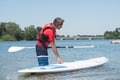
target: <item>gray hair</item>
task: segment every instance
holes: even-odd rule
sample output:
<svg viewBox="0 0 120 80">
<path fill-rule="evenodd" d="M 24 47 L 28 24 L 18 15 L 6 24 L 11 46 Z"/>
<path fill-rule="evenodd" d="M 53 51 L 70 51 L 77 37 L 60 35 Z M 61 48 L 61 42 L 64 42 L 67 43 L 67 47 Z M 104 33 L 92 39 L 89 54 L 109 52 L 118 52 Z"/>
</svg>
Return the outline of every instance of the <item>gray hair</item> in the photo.
<svg viewBox="0 0 120 80">
<path fill-rule="evenodd" d="M 53 23 L 63 24 L 64 20 L 59 17 L 58 17 L 54 19 Z"/>
</svg>

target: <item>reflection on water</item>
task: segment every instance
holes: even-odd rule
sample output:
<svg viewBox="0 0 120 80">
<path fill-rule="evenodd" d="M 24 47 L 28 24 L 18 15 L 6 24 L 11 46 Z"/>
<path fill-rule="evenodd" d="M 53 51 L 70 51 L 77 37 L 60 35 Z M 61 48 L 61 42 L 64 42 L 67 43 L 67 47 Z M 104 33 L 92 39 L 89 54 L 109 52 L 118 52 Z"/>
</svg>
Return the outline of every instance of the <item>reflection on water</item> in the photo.
<svg viewBox="0 0 120 80">
<path fill-rule="evenodd" d="M 65 79 L 60 76 L 63 76 L 64 78 L 65 74 L 64 72 L 62 75 L 62 73 L 48 74 L 42 74 L 36 73 L 38 74 L 35 73 L 31 73 L 33 74 L 28 74 L 20 75 L 18 78 L 18 79 L 23 80 L 53 80 L 62 79 L 60 80 Z"/>
</svg>

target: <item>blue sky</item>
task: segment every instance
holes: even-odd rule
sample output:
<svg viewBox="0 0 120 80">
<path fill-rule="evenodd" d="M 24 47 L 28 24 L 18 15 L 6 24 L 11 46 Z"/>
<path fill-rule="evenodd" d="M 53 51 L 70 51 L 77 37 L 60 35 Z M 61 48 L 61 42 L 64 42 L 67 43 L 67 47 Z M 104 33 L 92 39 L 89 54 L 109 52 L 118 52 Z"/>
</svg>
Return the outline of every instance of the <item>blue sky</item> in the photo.
<svg viewBox="0 0 120 80">
<path fill-rule="evenodd" d="M 41 26 L 42 26 L 47 23 L 52 22 L 55 17 L 60 17 L 64 19 L 65 21 L 62 29 L 58 30 L 57 34 L 64 35 L 78 35 L 76 34 L 85 35 L 100 35 L 104 34 L 104 32 L 108 30 L 109 31 L 115 30 L 115 28 L 120 27 L 120 0 L 0 0 L 0 22 L 10 22 L 8 21 L 14 22 L 20 25 L 20 26 L 23 30 L 25 26 L 26 27 L 30 25 Z"/>
</svg>

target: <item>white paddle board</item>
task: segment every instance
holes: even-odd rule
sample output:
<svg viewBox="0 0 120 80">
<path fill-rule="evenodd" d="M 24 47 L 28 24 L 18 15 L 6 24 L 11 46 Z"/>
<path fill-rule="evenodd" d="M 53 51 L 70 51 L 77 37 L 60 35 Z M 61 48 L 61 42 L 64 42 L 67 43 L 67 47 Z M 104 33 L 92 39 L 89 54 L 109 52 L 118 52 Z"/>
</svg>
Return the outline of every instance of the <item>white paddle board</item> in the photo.
<svg viewBox="0 0 120 80">
<path fill-rule="evenodd" d="M 23 73 L 52 73 L 61 72 L 72 71 L 82 69 L 95 67 L 105 64 L 109 59 L 105 57 L 100 57 L 96 58 L 93 58 L 91 59 L 78 61 L 65 63 L 61 64 L 53 64 L 46 66 L 41 66 L 29 68 L 20 70 L 18 70 L 18 72 Z"/>
</svg>

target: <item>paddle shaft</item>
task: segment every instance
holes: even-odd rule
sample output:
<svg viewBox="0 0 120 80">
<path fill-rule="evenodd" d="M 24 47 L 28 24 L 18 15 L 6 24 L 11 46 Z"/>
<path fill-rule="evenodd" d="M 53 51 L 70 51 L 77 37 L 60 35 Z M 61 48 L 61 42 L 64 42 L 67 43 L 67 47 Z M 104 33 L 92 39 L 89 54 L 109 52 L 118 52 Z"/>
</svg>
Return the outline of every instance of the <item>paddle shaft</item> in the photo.
<svg viewBox="0 0 120 80">
<path fill-rule="evenodd" d="M 8 50 L 8 52 L 16 52 L 22 50 L 26 48 L 27 49 L 36 48 L 34 47 L 27 47 L 15 46 L 11 46 Z M 93 45 L 89 46 L 56 46 L 56 48 L 93 48 L 95 46 Z M 51 46 L 48 46 L 48 48 L 51 48 Z"/>
<path fill-rule="evenodd" d="M 74 46 L 56 46 L 56 48 L 74 48 Z M 47 47 L 50 48 L 52 47 Z"/>
</svg>

